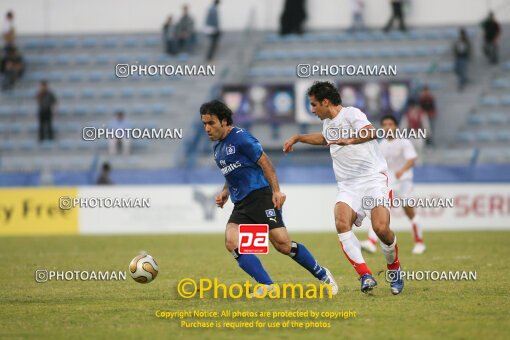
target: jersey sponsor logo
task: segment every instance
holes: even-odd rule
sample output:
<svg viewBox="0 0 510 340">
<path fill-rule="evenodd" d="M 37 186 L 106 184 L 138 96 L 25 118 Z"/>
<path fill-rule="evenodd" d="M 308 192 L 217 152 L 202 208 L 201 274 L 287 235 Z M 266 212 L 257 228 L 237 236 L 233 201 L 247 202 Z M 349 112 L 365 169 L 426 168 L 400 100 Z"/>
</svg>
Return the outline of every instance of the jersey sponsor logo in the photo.
<svg viewBox="0 0 510 340">
<path fill-rule="evenodd" d="M 265 210 L 266 215 L 268 218 L 275 217 L 276 215 L 276 214 L 274 209 L 269 209 Z"/>
<path fill-rule="evenodd" d="M 229 155 L 235 154 L 235 147 L 236 146 L 230 145 L 226 147 L 226 154 Z"/>
<path fill-rule="evenodd" d="M 240 224 L 239 227 L 239 254 L 268 254 L 268 240 L 269 226 L 266 224 Z"/>
<path fill-rule="evenodd" d="M 225 176 L 229 174 L 229 173 L 242 166 L 243 165 L 239 162 L 241 161 L 235 161 L 237 162 L 228 165 L 220 169 L 223 175 Z M 220 163 L 221 165 L 221 160 Z"/>
</svg>

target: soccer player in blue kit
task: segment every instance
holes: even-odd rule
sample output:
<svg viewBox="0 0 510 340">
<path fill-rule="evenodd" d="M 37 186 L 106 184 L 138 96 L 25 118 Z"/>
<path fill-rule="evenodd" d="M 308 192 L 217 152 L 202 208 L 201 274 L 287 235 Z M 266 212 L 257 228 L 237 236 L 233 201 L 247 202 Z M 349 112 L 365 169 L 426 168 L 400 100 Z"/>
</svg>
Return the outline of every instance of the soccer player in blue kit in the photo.
<svg viewBox="0 0 510 340">
<path fill-rule="evenodd" d="M 285 194 L 281 192 L 276 174 L 271 162 L 258 140 L 245 130 L 233 126 L 232 111 L 222 102 L 215 100 L 203 104 L 200 108 L 201 119 L 206 133 L 211 141 L 217 141 L 214 147 L 214 159 L 226 180 L 223 190 L 216 197 L 216 203 L 221 209 L 230 197 L 234 204 L 234 208 L 226 226 L 225 239 L 226 248 L 234 257 L 242 269 L 260 284 L 266 285 L 267 292 L 273 289 L 273 281 L 263 267 L 257 256 L 253 254 L 240 254 L 238 250 L 239 230 L 239 224 L 269 224 L 269 239 L 275 248 L 281 253 L 289 256 L 323 283 L 331 285 L 332 295 L 338 294 L 338 286 L 328 269 L 321 266 L 319 264 L 305 246 L 290 239 L 281 216 L 281 209 L 286 199 Z M 262 288 L 258 295 L 264 294 Z"/>
</svg>

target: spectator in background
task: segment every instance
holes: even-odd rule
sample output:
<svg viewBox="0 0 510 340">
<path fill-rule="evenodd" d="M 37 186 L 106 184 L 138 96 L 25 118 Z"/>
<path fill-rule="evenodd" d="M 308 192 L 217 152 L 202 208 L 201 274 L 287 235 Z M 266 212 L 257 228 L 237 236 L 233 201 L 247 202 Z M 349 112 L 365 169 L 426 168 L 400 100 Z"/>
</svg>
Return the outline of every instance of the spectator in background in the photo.
<svg viewBox="0 0 510 340">
<path fill-rule="evenodd" d="M 414 131 L 416 136 L 419 136 L 418 130 L 430 131 L 430 124 L 427 113 L 419 106 L 416 100 L 412 99 L 408 101 L 408 109 L 402 118 L 400 124 L 400 128 L 404 130 Z M 419 156 L 422 155 L 424 146 L 426 141 L 421 138 L 409 138 L 416 150 Z"/>
<path fill-rule="evenodd" d="M 350 29 L 351 32 L 360 31 L 365 29 L 363 14 L 364 6 L 364 0 L 351 0 L 352 18 L 352 25 Z"/>
<path fill-rule="evenodd" d="M 130 155 L 130 140 L 127 138 L 110 138 L 109 141 L 109 154 L 114 155 L 120 150 L 123 155 Z M 108 128 L 115 130 L 123 130 L 131 128 L 131 125 L 125 118 L 124 112 L 118 111 L 116 114 L 114 119 L 108 124 Z M 123 134 L 126 135 L 126 133 Z"/>
<path fill-rule="evenodd" d="M 171 55 L 177 54 L 178 50 L 178 46 L 176 30 L 176 25 L 173 24 L 173 18 L 171 15 L 167 17 L 167 21 L 165 23 L 163 27 L 163 41 L 166 54 L 167 53 Z"/>
<path fill-rule="evenodd" d="M 286 0 L 284 5 L 284 9 L 280 19 L 280 35 L 293 34 L 301 34 L 304 32 L 303 25 L 307 17 L 305 7 L 305 0 Z"/>
<path fill-rule="evenodd" d="M 15 35 L 14 18 L 14 14 L 12 11 L 8 11 L 6 14 L 5 20 L 3 24 L 2 30 L 2 34 L 4 43 L 4 48 L 6 49 L 9 47 L 11 47 L 15 46 Z"/>
<path fill-rule="evenodd" d="M 428 86 L 424 86 L 421 91 L 418 98 L 418 102 L 421 108 L 428 116 L 430 125 L 431 131 L 427 131 L 427 142 L 433 145 L 434 139 L 434 135 L 436 124 L 435 125 L 437 113 L 436 109 L 435 98 Z"/>
<path fill-rule="evenodd" d="M 501 29 L 499 23 L 495 20 L 493 12 L 490 12 L 488 17 L 482 24 L 482 28 L 484 32 L 484 40 L 483 51 L 486 56 L 491 64 L 498 64 L 498 46 L 500 38 L 501 33 Z"/>
<path fill-rule="evenodd" d="M 4 76 L 2 84 L 2 90 L 8 90 L 13 88 L 17 80 L 23 75 L 25 67 L 24 62 L 22 56 L 18 52 L 17 48 L 13 46 L 9 46 L 6 50 L 6 54 L 4 58 L 0 62 L 0 71 Z"/>
<path fill-rule="evenodd" d="M 207 53 L 206 60 L 210 62 L 214 57 L 218 42 L 221 34 L 220 29 L 218 9 L 219 3 L 220 5 L 220 0 L 215 0 L 213 4 L 209 8 L 206 20 L 205 29 L 205 33 L 209 36 L 210 40 L 210 45 Z"/>
<path fill-rule="evenodd" d="M 383 30 L 385 32 L 387 32 L 392 28 L 394 20 L 397 19 L 399 22 L 399 29 L 405 33 L 406 29 L 404 17 L 403 4 L 403 0 L 390 0 L 392 8 L 392 14 L 387 24 Z"/>
<path fill-rule="evenodd" d="M 455 61 L 454 69 L 458 79 L 458 87 L 459 91 L 462 91 L 468 82 L 468 65 L 471 55 L 471 44 L 466 32 L 462 27 L 459 31 L 459 35 L 458 39 L 454 42 L 453 49 Z"/>
<path fill-rule="evenodd" d="M 36 96 L 37 101 L 38 105 L 39 125 L 39 141 L 48 140 L 53 140 L 54 136 L 53 127 L 52 123 L 53 119 L 54 108 L 57 102 L 57 98 L 54 94 L 49 88 L 47 81 L 41 81 L 40 84 L 39 90 Z"/>
<path fill-rule="evenodd" d="M 110 174 L 111 168 L 109 163 L 105 162 L 102 165 L 101 171 L 99 176 L 96 182 L 96 184 L 101 185 L 111 185 L 114 183 L 111 181 Z"/>
<path fill-rule="evenodd" d="M 195 33 L 194 24 L 194 20 L 189 14 L 188 6 L 184 4 L 183 9 L 183 14 L 176 26 L 176 34 L 180 52 L 184 51 L 185 52 L 191 52 L 194 42 Z"/>
</svg>

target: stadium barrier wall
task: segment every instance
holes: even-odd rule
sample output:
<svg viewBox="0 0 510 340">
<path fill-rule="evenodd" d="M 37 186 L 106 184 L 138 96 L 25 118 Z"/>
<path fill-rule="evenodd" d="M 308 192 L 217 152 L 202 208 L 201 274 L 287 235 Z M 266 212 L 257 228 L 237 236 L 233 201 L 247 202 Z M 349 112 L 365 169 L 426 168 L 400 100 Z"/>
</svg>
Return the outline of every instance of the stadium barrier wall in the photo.
<svg viewBox="0 0 510 340">
<path fill-rule="evenodd" d="M 82 197 L 108 196 L 151 197 L 151 207 L 147 209 L 80 209 L 80 234 L 125 233 L 170 233 L 223 232 L 233 206 L 230 201 L 222 210 L 216 207 L 214 201 L 215 194 L 221 189 L 221 185 L 207 185 L 185 186 L 174 185 L 170 186 L 142 186 L 102 188 L 94 187 L 80 188 L 79 192 Z M 423 208 L 418 211 L 424 230 L 470 230 L 493 229 L 510 229 L 510 184 L 460 184 L 450 185 L 427 185 L 416 185 L 415 190 L 416 197 L 427 198 L 440 198 L 449 199 L 454 203 L 454 208 Z M 335 232 L 333 212 L 336 195 L 336 185 L 283 185 L 282 190 L 288 195 L 283 211 L 283 218 L 289 230 L 306 232 L 321 231 Z M 396 230 L 410 230 L 410 224 L 402 210 L 394 208 L 392 212 L 392 227 Z M 362 226 L 363 231 L 370 224 L 367 217 Z"/>
<path fill-rule="evenodd" d="M 74 187 L 53 187 L 51 188 L 24 188 L 0 189 L 0 236 L 13 235 L 61 235 L 78 234 L 78 210 L 63 210 L 59 208 L 59 197 L 66 196 L 74 197 L 78 196 L 78 188 Z"/>
<path fill-rule="evenodd" d="M 229 201 L 222 210 L 214 205 L 214 196 L 221 189 L 221 185 L 167 185 L 165 186 L 118 186 L 26 189 L 20 188 L 0 190 L 0 235 L 107 234 L 215 233 L 222 233 L 233 206 Z M 415 197 L 453 199 L 454 208 L 424 208 L 417 210 L 425 232 L 431 230 L 465 230 L 510 229 L 510 184 L 416 184 Z M 287 195 L 287 200 L 284 206 L 283 215 L 286 224 L 290 231 L 308 232 L 321 231 L 335 232 L 333 214 L 336 189 L 334 184 L 320 185 L 283 185 L 282 189 Z M 62 196 L 86 198 L 150 198 L 150 208 L 122 208 L 78 207 L 68 210 L 59 209 L 59 200 Z M 410 230 L 409 222 L 401 209 L 392 209 L 392 227 L 396 230 Z M 369 223 L 366 218 L 362 227 L 355 230 L 365 230 Z"/>
</svg>

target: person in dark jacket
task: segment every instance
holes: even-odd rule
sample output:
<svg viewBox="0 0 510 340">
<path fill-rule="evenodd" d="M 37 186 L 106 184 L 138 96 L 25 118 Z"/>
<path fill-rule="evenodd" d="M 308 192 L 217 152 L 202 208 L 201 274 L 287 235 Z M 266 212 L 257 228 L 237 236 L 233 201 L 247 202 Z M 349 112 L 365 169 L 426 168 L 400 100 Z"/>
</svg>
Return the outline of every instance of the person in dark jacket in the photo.
<svg viewBox="0 0 510 340">
<path fill-rule="evenodd" d="M 459 32 L 459 38 L 454 42 L 453 49 L 455 61 L 455 72 L 458 78 L 458 85 L 459 91 L 462 91 L 466 85 L 468 81 L 468 65 L 471 55 L 471 44 L 468 36 L 465 29 L 461 28 Z"/>
<path fill-rule="evenodd" d="M 206 56 L 206 60 L 209 61 L 213 60 L 215 52 L 217 48 L 218 43 L 221 33 L 220 28 L 220 24 L 218 11 L 218 7 L 220 3 L 220 0 L 215 0 L 209 9 L 206 20 L 206 24 L 205 33 L 209 36 L 210 40 L 210 45 Z"/>
<path fill-rule="evenodd" d="M 501 28 L 499 24 L 495 19 L 493 12 L 490 12 L 488 17 L 482 24 L 482 28 L 484 32 L 484 40 L 483 51 L 486 56 L 491 64 L 498 64 L 498 48 L 501 32 Z"/>
<path fill-rule="evenodd" d="M 48 140 L 53 140 L 54 136 L 52 121 L 53 121 L 53 113 L 54 107 L 57 102 L 57 98 L 54 94 L 49 88 L 47 81 L 41 81 L 39 90 L 36 97 L 38 105 L 39 127 L 39 141 Z"/>
<path fill-rule="evenodd" d="M 285 3 L 283 12 L 280 19 L 280 35 L 293 34 L 301 34 L 304 32 L 303 25 L 305 20 L 307 16 L 305 8 L 305 0 L 286 0 Z"/>
</svg>

